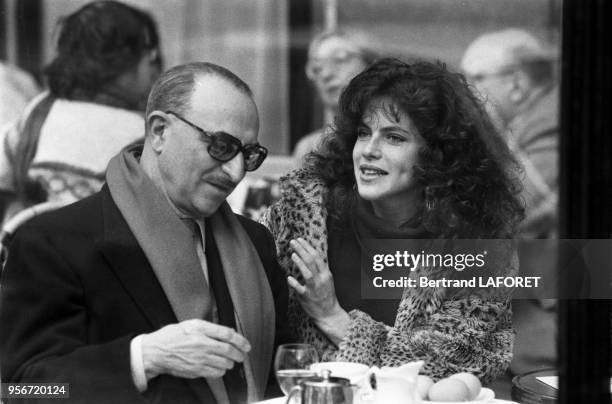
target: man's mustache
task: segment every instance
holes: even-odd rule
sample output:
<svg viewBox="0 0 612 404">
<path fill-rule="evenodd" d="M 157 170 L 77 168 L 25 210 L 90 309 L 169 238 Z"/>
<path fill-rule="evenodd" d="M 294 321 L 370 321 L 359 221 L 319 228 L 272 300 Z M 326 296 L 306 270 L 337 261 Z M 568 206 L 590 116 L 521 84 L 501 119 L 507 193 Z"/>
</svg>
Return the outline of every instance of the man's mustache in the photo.
<svg viewBox="0 0 612 404">
<path fill-rule="evenodd" d="M 214 176 L 214 177 L 206 179 L 206 182 L 210 183 L 218 187 L 226 190 L 229 191 L 233 190 L 237 185 L 237 183 L 226 177 L 218 176 Z"/>
</svg>

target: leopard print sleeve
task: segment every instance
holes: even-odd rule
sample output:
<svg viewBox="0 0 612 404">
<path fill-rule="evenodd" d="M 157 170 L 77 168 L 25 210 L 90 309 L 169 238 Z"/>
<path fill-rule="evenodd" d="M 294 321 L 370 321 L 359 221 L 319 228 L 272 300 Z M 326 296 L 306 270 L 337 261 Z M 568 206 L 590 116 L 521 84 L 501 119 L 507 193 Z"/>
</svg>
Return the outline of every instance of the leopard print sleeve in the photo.
<svg viewBox="0 0 612 404">
<path fill-rule="evenodd" d="M 326 256 L 327 250 L 325 220 L 326 216 L 322 204 L 322 197 L 323 187 L 300 171 L 295 171 L 280 180 L 281 197 L 278 201 L 268 208 L 259 221 L 269 229 L 273 236 L 276 244 L 279 263 L 287 275 L 290 275 L 303 282 L 302 275 L 292 262 L 289 242 L 294 238 L 303 237 Z M 295 290 L 289 287 L 288 319 L 289 327 L 296 341 L 312 344 L 317 350 L 321 361 L 333 361 L 337 352 L 337 348 L 315 325 L 299 304 Z"/>
<path fill-rule="evenodd" d="M 511 324 L 510 297 L 506 295 L 489 296 L 485 298 L 474 295 L 465 296 L 461 298 L 448 298 L 443 288 L 420 289 L 417 294 L 413 289 L 406 289 L 399 306 L 394 327 L 389 327 L 372 319 L 368 314 L 355 310 L 350 313 L 351 323 L 347 332 L 340 344 L 336 360 L 364 363 L 371 366 L 399 366 L 411 361 L 422 360 L 426 363 L 420 372 L 437 380 L 459 372 L 471 372 L 485 383 L 492 380 L 506 370 L 512 358 L 514 334 Z M 511 261 L 509 273 L 515 273 L 517 264 L 515 256 Z"/>
<path fill-rule="evenodd" d="M 511 359 L 514 335 L 510 323 L 509 301 L 487 302 L 476 299 L 463 299 L 443 303 L 431 318 L 410 326 L 411 310 L 408 303 L 401 307 L 394 327 L 392 328 L 374 320 L 366 313 L 356 310 L 351 311 L 350 316 L 352 321 L 345 336 L 339 345 L 335 360 L 364 363 L 373 366 L 399 366 L 411 361 L 422 360 L 426 363 L 420 372 L 437 380 L 459 372 L 471 372 L 485 382 L 491 381 L 508 367 Z"/>
</svg>

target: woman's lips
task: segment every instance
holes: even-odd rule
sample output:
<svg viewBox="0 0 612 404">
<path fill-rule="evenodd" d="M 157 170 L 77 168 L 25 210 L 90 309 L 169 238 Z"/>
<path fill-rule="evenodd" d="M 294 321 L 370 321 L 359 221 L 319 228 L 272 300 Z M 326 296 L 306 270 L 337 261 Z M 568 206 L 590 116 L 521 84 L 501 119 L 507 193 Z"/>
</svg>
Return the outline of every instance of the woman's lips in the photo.
<svg viewBox="0 0 612 404">
<path fill-rule="evenodd" d="M 377 179 L 386 175 L 388 175 L 388 172 L 377 167 L 373 166 L 365 165 L 367 166 L 360 166 L 359 169 L 360 174 L 360 178 L 365 181 L 369 181 Z"/>
</svg>

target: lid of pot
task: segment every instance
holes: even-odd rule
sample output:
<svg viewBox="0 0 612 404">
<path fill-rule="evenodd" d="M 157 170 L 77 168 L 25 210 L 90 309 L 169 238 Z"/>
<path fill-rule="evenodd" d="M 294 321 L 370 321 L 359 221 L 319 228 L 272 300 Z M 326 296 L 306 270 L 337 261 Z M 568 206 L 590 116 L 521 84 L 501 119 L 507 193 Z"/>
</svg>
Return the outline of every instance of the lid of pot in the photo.
<svg viewBox="0 0 612 404">
<path fill-rule="evenodd" d="M 331 371 L 327 369 L 321 371 L 321 377 L 310 377 L 301 381 L 300 384 L 311 387 L 322 387 L 326 388 L 337 387 L 345 387 L 350 385 L 350 380 L 345 378 L 337 377 L 331 377 Z"/>
</svg>

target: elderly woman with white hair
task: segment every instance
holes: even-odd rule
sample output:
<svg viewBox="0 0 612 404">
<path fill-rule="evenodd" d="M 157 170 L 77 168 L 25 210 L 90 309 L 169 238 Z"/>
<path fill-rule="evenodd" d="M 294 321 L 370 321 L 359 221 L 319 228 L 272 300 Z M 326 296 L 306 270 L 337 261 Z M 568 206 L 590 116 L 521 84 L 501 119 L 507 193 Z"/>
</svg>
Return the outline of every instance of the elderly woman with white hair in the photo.
<svg viewBox="0 0 612 404">
<path fill-rule="evenodd" d="M 307 77 L 314 84 L 324 108 L 323 115 L 324 127 L 316 130 L 304 136 L 296 145 L 293 155 L 297 165 L 301 165 L 303 157 L 320 143 L 328 124 L 332 123 L 334 117 L 338 111 L 338 102 L 340 94 L 352 78 L 363 70 L 377 58 L 377 54 L 366 46 L 364 38 L 357 33 L 340 30 L 323 31 L 315 36 L 309 44 L 308 61 L 305 69 Z"/>
</svg>

